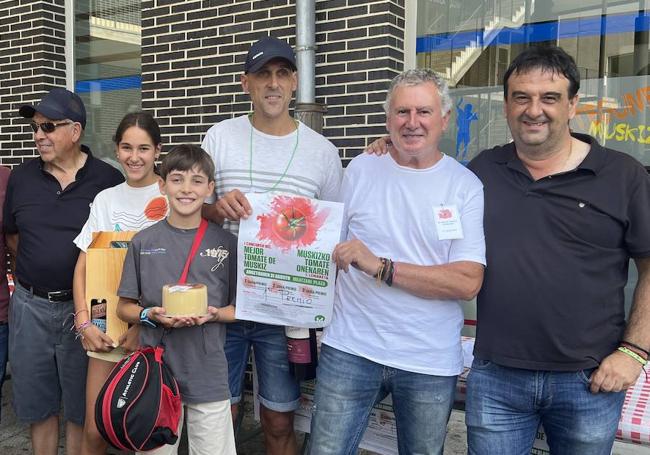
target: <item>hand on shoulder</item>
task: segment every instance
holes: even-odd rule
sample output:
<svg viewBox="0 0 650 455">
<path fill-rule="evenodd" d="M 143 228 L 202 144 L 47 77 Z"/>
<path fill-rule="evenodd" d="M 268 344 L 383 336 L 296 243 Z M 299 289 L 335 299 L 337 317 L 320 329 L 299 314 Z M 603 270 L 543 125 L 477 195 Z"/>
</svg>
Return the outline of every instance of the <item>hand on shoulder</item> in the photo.
<svg viewBox="0 0 650 455">
<path fill-rule="evenodd" d="M 366 147 L 365 152 L 369 154 L 373 154 L 379 156 L 389 153 L 389 149 L 392 144 L 390 136 L 386 135 L 377 139 L 370 144 Z"/>
</svg>

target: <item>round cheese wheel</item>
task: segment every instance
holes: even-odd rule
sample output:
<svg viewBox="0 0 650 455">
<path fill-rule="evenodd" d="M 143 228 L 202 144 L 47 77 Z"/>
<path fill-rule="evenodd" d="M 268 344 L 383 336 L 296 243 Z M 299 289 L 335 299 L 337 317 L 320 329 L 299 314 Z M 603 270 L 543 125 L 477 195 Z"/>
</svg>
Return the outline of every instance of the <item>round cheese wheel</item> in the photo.
<svg viewBox="0 0 650 455">
<path fill-rule="evenodd" d="M 202 284 L 168 284 L 163 286 L 162 295 L 162 302 L 168 316 L 201 316 L 207 314 L 207 287 Z"/>
</svg>

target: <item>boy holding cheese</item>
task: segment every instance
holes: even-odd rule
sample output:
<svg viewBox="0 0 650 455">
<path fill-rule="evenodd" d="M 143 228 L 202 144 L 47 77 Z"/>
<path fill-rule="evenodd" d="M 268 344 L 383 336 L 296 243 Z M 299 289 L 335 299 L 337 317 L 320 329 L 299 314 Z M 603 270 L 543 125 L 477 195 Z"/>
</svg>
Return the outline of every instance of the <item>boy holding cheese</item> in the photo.
<svg viewBox="0 0 650 455">
<path fill-rule="evenodd" d="M 126 257 L 119 289 L 118 316 L 130 324 L 141 324 L 140 340 L 142 345 L 158 345 L 164 336 L 165 353 L 164 359 L 178 382 L 184 407 L 184 418 L 187 419 L 190 454 L 236 454 L 230 409 L 226 358 L 223 349 L 226 329 L 223 323 L 234 321 L 234 301 L 236 293 L 236 237 L 213 223 L 206 223 L 201 216 L 202 203 L 214 190 L 214 165 L 208 154 L 196 145 L 178 145 L 163 159 L 161 171 L 161 192 L 167 196 L 170 210 L 166 219 L 138 233 L 133 239 Z M 148 453 L 163 454 L 177 454 L 177 445 L 164 447 Z"/>
</svg>

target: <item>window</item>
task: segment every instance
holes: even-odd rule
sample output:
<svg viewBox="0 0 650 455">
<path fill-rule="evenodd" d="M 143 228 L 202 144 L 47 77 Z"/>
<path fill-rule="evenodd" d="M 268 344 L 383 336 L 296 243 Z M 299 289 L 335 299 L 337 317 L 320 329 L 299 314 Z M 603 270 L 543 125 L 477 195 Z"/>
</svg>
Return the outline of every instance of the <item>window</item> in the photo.
<svg viewBox="0 0 650 455">
<path fill-rule="evenodd" d="M 431 68 L 442 74 L 449 82 L 452 94 L 459 105 L 452 113 L 452 121 L 442 146 L 444 151 L 462 161 L 467 161 L 483 149 L 510 141 L 510 134 L 502 114 L 502 77 L 510 61 L 528 45 L 559 45 L 575 58 L 582 78 L 578 114 L 571 124 L 573 130 L 594 135 L 603 144 L 630 154 L 646 165 L 650 165 L 650 81 L 648 77 L 648 33 L 650 29 L 650 17 L 643 1 L 583 0 L 544 1 L 524 0 L 418 0 L 416 57 L 418 66 Z"/>
<path fill-rule="evenodd" d="M 90 0 L 88 1 L 75 1 L 74 20 L 74 91 L 80 95 L 86 105 L 87 115 L 87 125 L 83 142 L 90 147 L 93 154 L 116 164 L 114 159 L 115 153 L 112 137 L 119 122 L 126 113 L 141 109 L 141 5 L 139 1 L 125 0 Z"/>
</svg>

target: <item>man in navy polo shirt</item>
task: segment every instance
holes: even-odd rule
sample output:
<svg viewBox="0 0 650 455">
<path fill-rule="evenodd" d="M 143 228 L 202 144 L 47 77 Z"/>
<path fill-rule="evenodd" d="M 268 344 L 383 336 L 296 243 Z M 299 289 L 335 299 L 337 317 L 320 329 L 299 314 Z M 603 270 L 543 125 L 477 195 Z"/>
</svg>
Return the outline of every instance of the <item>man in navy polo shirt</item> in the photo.
<svg viewBox="0 0 650 455">
<path fill-rule="evenodd" d="M 572 133 L 569 126 L 578 105 L 579 73 L 573 59 L 558 47 L 531 47 L 514 59 L 504 77 L 504 110 L 513 139 L 510 144 L 484 151 L 468 165 L 483 182 L 485 194 L 485 230 L 488 264 L 477 304 L 478 320 L 474 362 L 468 378 L 466 413 L 469 454 L 529 454 L 539 423 L 543 424 L 552 454 L 610 454 L 627 387 L 636 382 L 650 351 L 650 178 L 643 166 L 630 156 L 601 146 L 592 136 Z M 626 323 L 623 288 L 627 282 L 629 258 L 634 258 L 639 272 L 631 314 Z"/>
<path fill-rule="evenodd" d="M 56 455 L 59 436 L 59 412 L 62 401 L 66 425 L 66 453 L 79 454 L 85 408 L 84 397 L 87 357 L 81 345 L 75 338 L 72 286 L 73 272 L 79 251 L 73 241 L 88 217 L 91 203 L 98 192 L 123 181 L 122 175 L 113 167 L 93 157 L 89 149 L 80 143 L 86 123 L 85 107 L 78 95 L 61 88 L 53 88 L 38 104 L 21 106 L 19 115 L 30 119 L 36 146 L 40 156 L 15 168 L 9 178 L 4 211 L 4 225 L 8 248 L 16 258 L 15 289 L 11 301 L 9 324 L 9 359 L 12 367 L 14 409 L 19 419 L 30 424 L 33 453 Z"/>
</svg>

